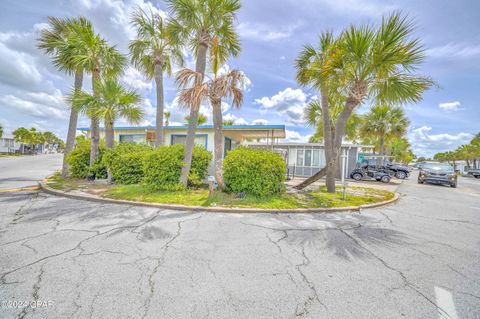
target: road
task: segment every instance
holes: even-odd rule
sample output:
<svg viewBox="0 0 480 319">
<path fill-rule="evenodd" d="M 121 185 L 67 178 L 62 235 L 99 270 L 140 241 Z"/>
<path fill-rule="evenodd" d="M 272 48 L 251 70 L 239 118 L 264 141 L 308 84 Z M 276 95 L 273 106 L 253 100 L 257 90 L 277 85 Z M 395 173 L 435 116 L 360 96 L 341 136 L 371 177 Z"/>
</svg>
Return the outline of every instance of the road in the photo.
<svg viewBox="0 0 480 319">
<path fill-rule="evenodd" d="M 195 213 L 96 203 L 52 196 L 36 191 L 27 191 L 0 194 L 0 282 L 1 318 L 460 318 L 480 318 L 480 180 L 461 178 L 457 189 L 432 185 L 418 185 L 413 177 L 398 187 L 402 197 L 396 205 L 353 213 L 317 214 L 251 214 Z M 31 306 L 16 309 L 13 301 L 25 301 Z"/>
<path fill-rule="evenodd" d="M 61 169 L 63 154 L 39 154 L 41 155 L 27 156 L 22 156 L 0 157 L 0 190 L 12 189 L 37 185 L 37 182 L 47 176 L 52 174 L 56 171 Z"/>
</svg>

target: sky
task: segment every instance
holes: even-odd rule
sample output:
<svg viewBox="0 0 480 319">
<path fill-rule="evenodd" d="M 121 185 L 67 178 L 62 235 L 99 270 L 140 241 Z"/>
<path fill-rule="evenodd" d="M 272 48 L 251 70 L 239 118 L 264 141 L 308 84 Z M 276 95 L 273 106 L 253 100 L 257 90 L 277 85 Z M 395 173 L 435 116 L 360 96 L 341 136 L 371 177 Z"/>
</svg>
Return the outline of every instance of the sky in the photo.
<svg viewBox="0 0 480 319">
<path fill-rule="evenodd" d="M 428 56 L 417 72 L 434 79 L 439 86 L 426 92 L 421 102 L 403 106 L 411 122 L 407 135 L 416 156 L 431 156 L 437 152 L 448 150 L 469 142 L 473 135 L 480 131 L 480 0 L 401 0 L 242 0 L 236 23 L 236 29 L 241 38 L 242 50 L 239 57 L 228 61 L 225 68 L 242 70 L 248 78 L 241 109 L 232 109 L 226 100 L 223 106 L 224 118 L 235 120 L 235 124 L 286 124 L 287 141 L 306 142 L 313 131 L 303 123 L 303 111 L 307 103 L 319 94 L 313 89 L 299 86 L 295 80 L 294 61 L 305 44 L 316 44 L 320 32 L 330 30 L 337 33 L 352 24 L 378 24 L 382 16 L 399 9 L 416 23 L 415 36 L 421 39 Z M 146 9 L 166 11 L 164 1 L 130 0 L 30 0 L 1 0 L 0 5 L 2 16 L 0 23 L 0 121 L 7 135 L 20 126 L 52 131 L 65 139 L 68 124 L 69 108 L 64 97 L 71 92 L 73 78 L 55 69 L 49 58 L 37 49 L 35 44 L 40 30 L 47 26 L 47 16 L 65 17 L 84 16 L 91 20 L 96 31 L 124 54 L 128 54 L 127 44 L 136 35 L 129 23 L 131 11 L 138 6 Z M 155 121 L 155 93 L 152 83 L 130 65 L 121 79 L 126 86 L 137 89 L 143 96 L 142 106 L 146 114 L 143 125 L 152 125 Z M 187 112 L 178 106 L 175 99 L 177 91 L 172 79 L 165 79 L 166 108 L 172 113 L 170 123 L 181 124 Z M 211 123 L 209 106 L 205 103 L 201 109 Z M 194 58 L 186 53 L 187 67 L 193 68 Z M 84 90 L 90 90 L 90 76 L 84 76 Z M 81 116 L 78 126 L 88 126 L 88 120 Z M 370 104 L 360 107 L 360 112 L 368 111 Z M 127 125 L 121 119 L 116 125 Z"/>
</svg>

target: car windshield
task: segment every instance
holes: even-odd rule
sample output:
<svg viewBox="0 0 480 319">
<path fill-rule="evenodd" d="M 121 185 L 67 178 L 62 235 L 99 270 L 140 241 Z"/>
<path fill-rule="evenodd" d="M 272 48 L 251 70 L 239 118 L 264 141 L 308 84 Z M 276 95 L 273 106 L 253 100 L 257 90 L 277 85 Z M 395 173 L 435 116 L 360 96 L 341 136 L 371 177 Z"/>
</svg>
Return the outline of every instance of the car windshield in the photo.
<svg viewBox="0 0 480 319">
<path fill-rule="evenodd" d="M 424 169 L 429 169 L 440 170 L 453 171 L 453 170 L 452 166 L 446 163 L 425 163 L 423 166 Z"/>
</svg>

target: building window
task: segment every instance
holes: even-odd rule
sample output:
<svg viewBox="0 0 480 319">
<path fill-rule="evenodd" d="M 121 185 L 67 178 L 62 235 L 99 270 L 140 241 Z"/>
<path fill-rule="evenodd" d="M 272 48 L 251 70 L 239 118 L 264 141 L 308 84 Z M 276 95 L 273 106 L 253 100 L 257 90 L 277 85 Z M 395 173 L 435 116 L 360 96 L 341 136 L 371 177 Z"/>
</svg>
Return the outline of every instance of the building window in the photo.
<svg viewBox="0 0 480 319">
<path fill-rule="evenodd" d="M 310 167 L 311 165 L 312 167 L 312 150 L 305 150 L 304 166 Z"/>
<path fill-rule="evenodd" d="M 297 149 L 297 153 L 296 164 L 298 166 L 303 166 L 304 160 L 304 150 L 302 149 Z"/>
<path fill-rule="evenodd" d="M 229 138 L 225 137 L 224 146 L 224 157 L 228 155 L 227 154 L 232 148 L 232 140 Z"/>
<path fill-rule="evenodd" d="M 141 143 L 145 143 L 145 134 L 127 134 L 123 135 L 119 135 L 119 141 L 122 142 L 128 142 Z"/>
<path fill-rule="evenodd" d="M 171 145 L 180 144 L 185 144 L 186 140 L 186 135 L 182 134 L 183 135 L 171 135 Z M 201 134 L 203 135 L 195 135 L 195 140 L 194 140 L 196 145 L 200 145 L 205 147 L 206 149 L 207 147 L 207 137 L 209 136 Z"/>
<path fill-rule="evenodd" d="M 318 150 L 313 150 L 312 166 L 315 167 L 319 167 L 320 165 L 320 161 L 319 157 L 320 151 Z"/>
</svg>

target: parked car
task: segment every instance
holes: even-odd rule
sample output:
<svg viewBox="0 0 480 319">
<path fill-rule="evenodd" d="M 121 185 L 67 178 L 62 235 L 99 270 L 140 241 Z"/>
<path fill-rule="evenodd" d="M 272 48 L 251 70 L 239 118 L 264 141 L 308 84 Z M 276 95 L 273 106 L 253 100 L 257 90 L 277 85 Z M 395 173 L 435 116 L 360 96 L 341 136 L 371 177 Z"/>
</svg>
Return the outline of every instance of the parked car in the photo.
<svg viewBox="0 0 480 319">
<path fill-rule="evenodd" d="M 480 169 L 470 169 L 467 171 L 467 175 L 470 175 L 476 178 L 480 178 Z"/>
<path fill-rule="evenodd" d="M 356 168 L 352 170 L 349 177 L 357 181 L 371 178 L 385 183 L 389 183 L 391 179 L 390 174 L 383 169 L 383 166 L 379 168 L 375 166 L 370 165 L 363 163 L 359 163 Z M 372 162 L 369 163 L 372 164 Z"/>
<path fill-rule="evenodd" d="M 458 187 L 457 186 L 457 175 L 454 170 L 454 169 L 450 164 L 446 163 L 426 162 L 420 170 L 418 177 L 418 183 L 422 184 L 426 182 L 428 183 L 441 184 L 447 184 L 454 188 Z"/>
</svg>

